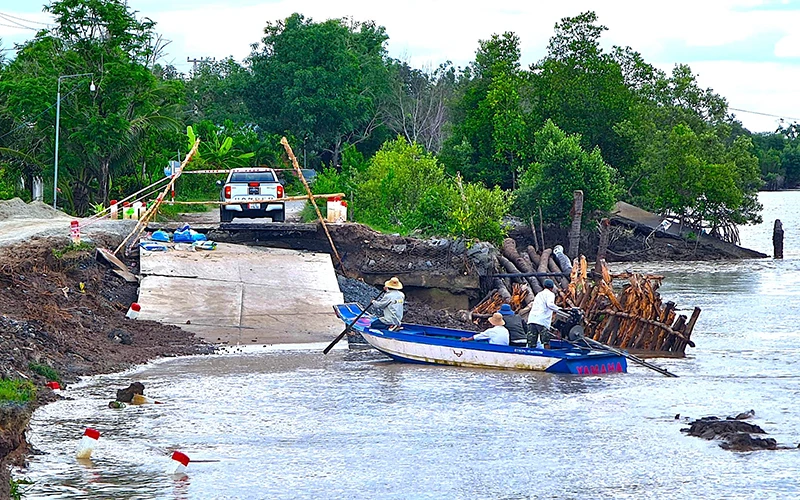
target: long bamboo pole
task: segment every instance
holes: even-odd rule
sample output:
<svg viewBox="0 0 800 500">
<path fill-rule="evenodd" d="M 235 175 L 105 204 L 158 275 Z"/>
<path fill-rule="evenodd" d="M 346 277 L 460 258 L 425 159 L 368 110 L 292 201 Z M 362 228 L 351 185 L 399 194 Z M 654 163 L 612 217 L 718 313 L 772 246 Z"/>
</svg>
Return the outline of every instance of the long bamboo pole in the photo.
<svg viewBox="0 0 800 500">
<path fill-rule="evenodd" d="M 164 177 L 132 194 L 123 199 L 118 201 L 117 204 L 121 207 L 122 203 L 131 199 L 144 192 L 149 189 L 153 188 L 159 184 L 169 179 L 169 177 Z M 110 213 L 111 208 L 110 206 L 105 208 L 101 211 L 87 218 L 90 220 L 95 219 L 100 219 L 104 217 L 108 211 Z M 151 193 L 148 193 L 143 196 L 134 200 L 135 201 L 139 201 L 149 195 Z M 83 225 L 88 225 L 91 223 L 87 223 Z"/>
<path fill-rule="evenodd" d="M 242 201 L 231 201 L 227 202 L 217 201 L 165 201 L 164 203 L 168 205 L 237 205 L 242 204 Z M 305 200 L 309 199 L 307 194 L 300 196 L 294 196 L 279 198 L 270 198 L 247 200 L 247 203 L 260 203 L 279 202 Z M 332 194 L 323 194 L 313 195 L 314 198 L 339 197 L 345 197 L 344 193 L 334 193 Z"/>
<path fill-rule="evenodd" d="M 177 174 L 173 176 L 162 192 L 160 193 L 152 207 L 146 211 L 134 228 L 132 232 L 125 238 L 115 250 L 113 254 L 117 254 L 119 251 L 129 240 L 134 241 L 147 226 L 148 222 L 154 217 L 164 199 L 172 188 L 175 182 L 180 176 L 184 168 L 188 163 L 199 147 L 200 139 L 198 138 L 192 148 L 186 156 L 180 166 Z"/>
<path fill-rule="evenodd" d="M 347 274 L 343 263 L 330 234 L 325 221 L 322 216 L 321 212 L 316 204 L 314 196 L 303 174 L 298 162 L 286 137 L 282 137 L 280 141 L 287 153 L 294 167 L 296 173 L 301 180 L 307 192 L 309 200 L 313 206 L 324 231 L 341 270 L 345 275 Z"/>
</svg>

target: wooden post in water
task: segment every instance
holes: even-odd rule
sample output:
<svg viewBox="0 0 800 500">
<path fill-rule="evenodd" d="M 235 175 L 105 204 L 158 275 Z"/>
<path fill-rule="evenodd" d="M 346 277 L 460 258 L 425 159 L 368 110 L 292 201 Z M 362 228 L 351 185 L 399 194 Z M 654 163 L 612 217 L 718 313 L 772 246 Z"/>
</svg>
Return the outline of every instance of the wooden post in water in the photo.
<svg viewBox="0 0 800 500">
<path fill-rule="evenodd" d="M 577 258 L 579 254 L 580 232 L 581 228 L 583 204 L 583 190 L 576 190 L 572 192 L 574 197 L 572 208 L 570 212 L 572 220 L 568 238 L 569 242 L 569 246 L 567 254 L 571 259 Z"/>
<path fill-rule="evenodd" d="M 783 243 L 784 231 L 782 227 L 782 222 L 777 218 L 774 223 L 773 236 L 773 243 L 774 259 L 783 259 Z"/>
</svg>

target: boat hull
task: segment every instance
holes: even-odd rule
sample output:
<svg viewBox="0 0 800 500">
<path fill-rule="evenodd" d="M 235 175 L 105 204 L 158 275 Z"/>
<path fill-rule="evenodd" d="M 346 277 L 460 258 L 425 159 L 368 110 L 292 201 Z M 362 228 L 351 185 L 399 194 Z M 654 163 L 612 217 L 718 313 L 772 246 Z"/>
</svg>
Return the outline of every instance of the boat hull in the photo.
<svg viewBox="0 0 800 500">
<path fill-rule="evenodd" d="M 460 342 L 461 336 L 471 336 L 474 332 L 406 324 L 397 332 L 370 328 L 373 317 L 366 314 L 353 325 L 353 329 L 359 332 L 369 344 L 396 361 L 466 367 L 539 371 L 580 375 L 598 375 L 614 373 L 625 373 L 627 369 L 626 359 L 622 356 L 604 351 L 574 348 L 556 349 L 541 349 L 493 345 L 481 342 Z M 347 304 L 334 307 L 338 314 L 347 324 L 351 324 L 360 311 L 358 305 Z"/>
</svg>

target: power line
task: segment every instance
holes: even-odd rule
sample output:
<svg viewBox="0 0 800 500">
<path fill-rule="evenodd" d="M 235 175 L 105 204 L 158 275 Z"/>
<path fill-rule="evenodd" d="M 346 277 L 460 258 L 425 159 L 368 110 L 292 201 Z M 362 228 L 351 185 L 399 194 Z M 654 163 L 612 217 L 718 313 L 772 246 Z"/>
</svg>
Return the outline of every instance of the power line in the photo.
<svg viewBox="0 0 800 500">
<path fill-rule="evenodd" d="M 39 31 L 38 30 L 38 28 L 34 28 L 30 26 L 25 25 L 14 19 L 2 13 L 0 13 L 0 19 L 2 19 L 5 21 L 12 23 L 17 26 L 21 28 L 35 30 Z"/>
<path fill-rule="evenodd" d="M 30 27 L 19 25 L 12 25 L 8 24 L 0 23 L 0 26 L 2 26 L 17 29 L 27 29 L 35 31 L 38 31 L 38 29 Z"/>
<path fill-rule="evenodd" d="M 796 121 L 800 121 L 800 118 L 796 118 L 783 115 L 778 115 L 760 112 L 751 111 L 742 109 L 729 107 L 728 109 L 732 111 L 736 111 L 746 113 L 764 116 L 778 118 L 782 120 L 787 119 Z"/>
<path fill-rule="evenodd" d="M 35 120 L 53 108 L 56 107 L 57 103 L 54 103 L 35 116 L 29 120 L 21 124 L 15 128 L 0 136 L 0 140 L 1 140 L 16 131 L 29 126 Z M 76 84 L 73 88 L 62 97 L 62 99 L 66 99 L 68 96 L 77 91 L 80 84 Z"/>
<path fill-rule="evenodd" d="M 49 25 L 51 24 L 42 22 L 24 19 L 10 14 L 0 12 L 0 16 L 4 16 L 3 17 L 15 19 L 21 21 L 32 24 L 39 24 L 47 26 L 51 26 Z"/>
</svg>

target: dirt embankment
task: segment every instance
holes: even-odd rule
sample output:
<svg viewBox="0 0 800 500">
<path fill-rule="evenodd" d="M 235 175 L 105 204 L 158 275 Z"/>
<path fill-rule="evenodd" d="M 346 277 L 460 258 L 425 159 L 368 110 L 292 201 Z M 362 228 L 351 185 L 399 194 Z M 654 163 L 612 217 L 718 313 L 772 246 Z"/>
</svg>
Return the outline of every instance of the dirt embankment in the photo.
<svg viewBox="0 0 800 500">
<path fill-rule="evenodd" d="M 24 434 L 31 411 L 38 405 L 55 399 L 54 391 L 44 386 L 49 380 L 40 374 L 51 369 L 58 373 L 62 385 L 74 382 L 79 376 L 118 371 L 158 357 L 208 352 L 208 347 L 180 328 L 147 321 L 136 321 L 125 318 L 128 307 L 137 298 L 137 284 L 127 283 L 97 261 L 91 247 L 59 253 L 58 248 L 64 248 L 63 239 L 45 239 L 0 249 L 0 377 L 32 380 L 38 388 L 37 401 L 25 406 L 9 404 L 0 407 L 0 482 L 8 486 L 6 463 L 23 460 L 26 449 Z M 120 240 L 98 238 L 96 244 L 111 247 Z"/>
</svg>

